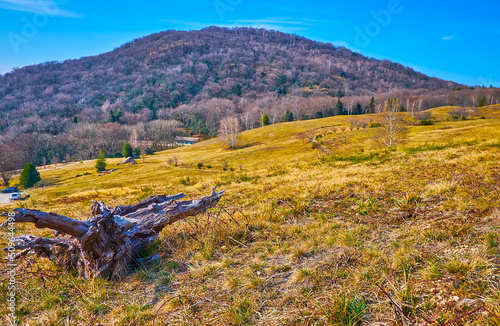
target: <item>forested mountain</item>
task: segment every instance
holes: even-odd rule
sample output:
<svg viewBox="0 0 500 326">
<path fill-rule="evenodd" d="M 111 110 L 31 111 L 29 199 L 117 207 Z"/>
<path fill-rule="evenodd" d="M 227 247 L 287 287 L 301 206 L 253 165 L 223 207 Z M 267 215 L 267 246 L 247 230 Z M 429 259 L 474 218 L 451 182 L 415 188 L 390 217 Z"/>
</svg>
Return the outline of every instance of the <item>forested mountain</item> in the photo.
<svg viewBox="0 0 500 326">
<path fill-rule="evenodd" d="M 213 98 L 224 98 L 234 101 L 240 97 L 253 99 L 271 95 L 308 97 L 319 93 L 332 96 L 366 95 L 405 90 L 445 90 L 460 86 L 455 83 L 429 77 L 396 63 L 368 58 L 341 47 L 309 40 L 299 36 L 261 29 L 244 28 L 230 29 L 212 27 L 199 31 L 170 31 L 158 33 L 130 42 L 111 52 L 91 57 L 61 62 L 50 62 L 18 69 L 0 77 L 0 116 L 12 123 L 36 115 L 58 124 L 65 119 L 71 120 L 75 115 L 79 115 L 81 121 L 98 121 L 107 116 L 107 111 L 119 109 L 123 112 L 137 113 L 144 109 L 151 110 L 154 119 L 159 111 Z M 46 130 L 51 133 L 57 133 L 61 127 L 52 126 Z"/>
</svg>

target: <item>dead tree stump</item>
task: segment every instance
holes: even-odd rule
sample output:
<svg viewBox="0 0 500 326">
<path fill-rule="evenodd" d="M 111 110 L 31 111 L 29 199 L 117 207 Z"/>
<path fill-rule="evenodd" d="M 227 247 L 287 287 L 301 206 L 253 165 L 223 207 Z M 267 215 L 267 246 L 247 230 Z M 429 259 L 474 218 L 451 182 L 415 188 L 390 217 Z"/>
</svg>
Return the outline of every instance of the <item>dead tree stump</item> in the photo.
<svg viewBox="0 0 500 326">
<path fill-rule="evenodd" d="M 216 205 L 223 195 L 223 191 L 216 192 L 214 188 L 209 196 L 203 197 L 197 200 L 183 201 L 177 201 L 186 196 L 182 193 L 170 196 L 162 195 L 150 197 L 134 205 L 111 208 L 102 202 L 94 202 L 91 206 L 92 217 L 86 221 L 81 221 L 53 213 L 48 213 L 37 210 L 20 208 L 15 209 L 15 215 L 0 225 L 0 229 L 6 227 L 9 222 L 22 223 L 33 223 L 38 228 L 48 228 L 53 230 L 54 238 L 37 237 L 30 235 L 19 236 L 15 240 L 16 258 L 29 254 L 33 254 L 50 259 L 58 266 L 67 270 L 77 270 L 81 277 L 95 276 L 111 279 L 119 279 L 126 275 L 136 263 L 150 260 L 154 257 L 139 258 L 139 253 L 155 241 L 166 226 L 185 218 L 199 214 Z M 8 216 L 7 212 L 2 212 L 0 216 Z"/>
</svg>

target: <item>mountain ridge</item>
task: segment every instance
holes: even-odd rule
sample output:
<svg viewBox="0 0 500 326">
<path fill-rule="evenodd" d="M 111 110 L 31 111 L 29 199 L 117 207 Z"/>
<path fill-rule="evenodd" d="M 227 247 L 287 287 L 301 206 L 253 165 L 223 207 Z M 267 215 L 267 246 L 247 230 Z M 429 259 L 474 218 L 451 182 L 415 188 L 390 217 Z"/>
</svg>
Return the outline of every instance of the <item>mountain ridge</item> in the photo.
<svg viewBox="0 0 500 326">
<path fill-rule="evenodd" d="M 133 112 L 146 108 L 154 112 L 213 98 L 222 98 L 236 101 L 238 97 L 257 98 L 271 95 L 309 97 L 312 89 L 315 96 L 362 96 L 399 91 L 443 91 L 463 86 L 457 83 L 427 76 L 412 69 L 393 62 L 366 57 L 342 47 L 336 47 L 329 43 L 318 42 L 296 35 L 262 29 L 210 27 L 199 31 L 166 31 L 138 38 L 104 54 L 59 62 L 48 62 L 17 69 L 0 77 L 0 110 L 4 112 L 18 111 L 13 118 L 36 112 L 41 117 L 56 114 L 62 118 L 70 118 L 84 111 L 105 111 L 114 107 Z"/>
</svg>

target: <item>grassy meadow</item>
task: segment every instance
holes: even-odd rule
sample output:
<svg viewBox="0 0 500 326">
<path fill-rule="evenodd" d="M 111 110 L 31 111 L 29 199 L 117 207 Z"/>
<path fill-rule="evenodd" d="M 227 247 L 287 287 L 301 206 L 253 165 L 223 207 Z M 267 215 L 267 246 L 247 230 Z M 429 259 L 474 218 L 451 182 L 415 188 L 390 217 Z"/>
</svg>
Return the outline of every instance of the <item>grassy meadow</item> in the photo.
<svg viewBox="0 0 500 326">
<path fill-rule="evenodd" d="M 469 110 L 473 118 L 453 120 L 450 114 L 455 107 L 432 108 L 433 125 L 410 124 L 403 143 L 390 150 L 377 146 L 372 138 L 377 128 L 359 127 L 377 121 L 377 115 L 345 116 L 277 124 L 243 132 L 237 149 L 229 150 L 216 139 L 147 156 L 133 166 L 114 165 L 123 159 L 108 159 L 108 168 L 118 170 L 98 177 L 92 161 L 40 171 L 45 187 L 27 190 L 32 196 L 24 202 L 0 206 L 4 211 L 20 206 L 54 212 L 78 219 L 89 217 L 91 200 L 101 200 L 111 206 L 134 203 L 154 194 L 185 193 L 189 199 L 207 195 L 214 186 L 226 191 L 220 205 L 202 215 L 167 227 L 145 255 L 158 252 L 163 259 L 138 268 L 123 280 L 79 279 L 75 273 L 58 270 L 50 261 L 31 257 L 18 263 L 17 316 L 20 325 L 377 325 L 500 325 L 500 105 Z M 18 224 L 15 233 L 51 237 L 51 231 Z M 0 296 L 5 303 L 8 293 L 5 272 L 0 287 Z M 0 314 L 7 314 L 6 305 L 0 305 Z M 8 238 L 3 235 L 0 244 L 5 245 Z"/>
</svg>

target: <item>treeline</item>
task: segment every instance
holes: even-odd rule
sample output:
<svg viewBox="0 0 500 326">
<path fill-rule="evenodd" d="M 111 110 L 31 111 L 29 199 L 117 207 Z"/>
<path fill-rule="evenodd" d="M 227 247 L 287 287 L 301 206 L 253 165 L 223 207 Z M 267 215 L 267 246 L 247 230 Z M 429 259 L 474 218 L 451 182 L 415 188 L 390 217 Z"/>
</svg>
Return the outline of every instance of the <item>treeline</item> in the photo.
<svg viewBox="0 0 500 326">
<path fill-rule="evenodd" d="M 57 120 L 45 120 L 36 115 L 29 119 L 29 124 L 12 127 L 0 137 L 0 173 L 18 169 L 28 162 L 32 162 L 38 166 L 65 161 L 70 161 L 96 158 L 100 149 L 109 157 L 119 156 L 126 141 L 141 149 L 142 153 L 163 150 L 173 143 L 176 136 L 202 134 L 210 137 L 216 136 L 221 120 L 227 117 L 237 117 L 242 130 L 246 130 L 262 126 L 264 115 L 270 124 L 289 121 L 313 119 L 339 115 L 355 115 L 381 112 L 388 97 L 398 97 L 402 110 L 414 113 L 431 108 L 445 105 L 480 106 L 500 103 L 500 89 L 480 89 L 449 92 L 448 94 L 429 96 L 418 96 L 399 93 L 391 95 L 381 94 L 366 96 L 333 97 L 329 96 L 313 97 L 294 97 L 268 96 L 253 101 L 243 97 L 233 101 L 226 99 L 210 99 L 182 105 L 175 109 L 163 109 L 158 111 L 155 116 L 151 110 L 144 109 L 137 113 L 110 110 L 100 115 L 97 122 L 82 122 L 78 114 L 64 123 L 57 124 Z"/>
</svg>

